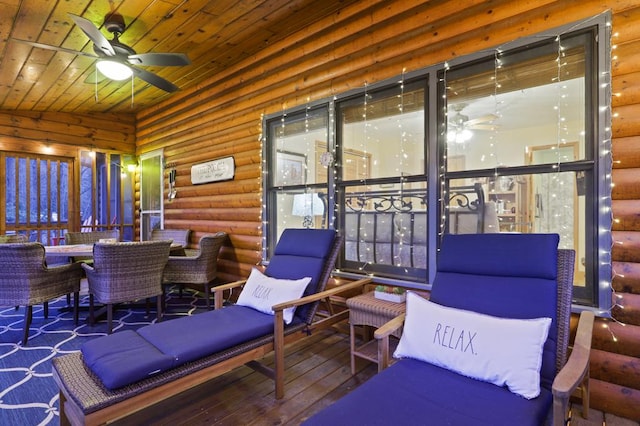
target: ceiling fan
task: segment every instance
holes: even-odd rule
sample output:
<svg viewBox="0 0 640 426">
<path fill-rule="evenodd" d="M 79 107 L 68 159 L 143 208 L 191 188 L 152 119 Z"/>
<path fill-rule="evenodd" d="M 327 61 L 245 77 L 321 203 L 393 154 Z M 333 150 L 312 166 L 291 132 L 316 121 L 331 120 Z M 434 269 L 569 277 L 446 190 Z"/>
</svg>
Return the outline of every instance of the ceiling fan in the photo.
<svg viewBox="0 0 640 426">
<path fill-rule="evenodd" d="M 492 131 L 497 129 L 497 125 L 492 123 L 499 117 L 493 114 L 488 114 L 472 119 L 469 118 L 469 116 L 462 114 L 463 109 L 469 105 L 465 103 L 459 103 L 457 104 L 452 104 L 451 107 L 456 113 L 448 120 L 448 127 L 447 138 L 448 142 L 464 143 L 470 140 L 473 135 L 472 130 L 487 130 Z"/>
<path fill-rule="evenodd" d="M 35 47 L 75 54 L 99 59 L 95 65 L 104 76 L 113 80 L 124 80 L 134 75 L 146 82 L 167 92 L 173 92 L 179 89 L 176 85 L 153 73 L 137 67 L 140 66 L 185 66 L 191 63 L 187 55 L 180 53 L 136 53 L 134 49 L 119 41 L 119 37 L 126 29 L 124 18 L 120 14 L 112 12 L 106 15 L 104 21 L 104 26 L 112 35 L 112 39 L 108 40 L 92 22 L 80 16 L 69 14 L 75 23 L 93 43 L 94 55 L 85 52 L 19 39 L 13 39 L 19 42 L 28 44 Z"/>
</svg>

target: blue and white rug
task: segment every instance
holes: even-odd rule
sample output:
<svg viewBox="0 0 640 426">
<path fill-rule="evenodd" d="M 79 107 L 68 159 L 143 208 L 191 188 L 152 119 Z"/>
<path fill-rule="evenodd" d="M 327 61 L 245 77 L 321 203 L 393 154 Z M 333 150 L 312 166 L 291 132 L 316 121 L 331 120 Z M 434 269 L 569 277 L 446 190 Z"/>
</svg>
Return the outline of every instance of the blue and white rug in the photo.
<svg viewBox="0 0 640 426">
<path fill-rule="evenodd" d="M 88 311 L 81 311 L 78 326 L 74 325 L 72 311 L 67 311 L 66 296 L 49 302 L 49 319 L 44 319 L 42 305 L 34 306 L 27 348 L 22 346 L 24 318 L 24 306 L 17 310 L 13 307 L 0 307 L 0 425 L 59 425 L 59 406 L 58 389 L 52 377 L 51 368 L 51 359 L 62 354 L 78 351 L 83 343 L 96 337 L 106 335 L 106 319 L 91 326 L 86 322 Z M 197 293 L 185 290 L 182 298 L 178 298 L 177 290 L 168 293 L 164 321 L 183 316 L 205 311 L 204 299 L 198 297 Z M 125 307 L 115 310 L 113 327 L 115 332 L 127 329 L 134 329 L 155 322 L 155 302 L 152 302 L 150 316 L 146 315 L 144 306 Z M 81 305 L 88 305 L 88 296 L 84 296 Z"/>
</svg>

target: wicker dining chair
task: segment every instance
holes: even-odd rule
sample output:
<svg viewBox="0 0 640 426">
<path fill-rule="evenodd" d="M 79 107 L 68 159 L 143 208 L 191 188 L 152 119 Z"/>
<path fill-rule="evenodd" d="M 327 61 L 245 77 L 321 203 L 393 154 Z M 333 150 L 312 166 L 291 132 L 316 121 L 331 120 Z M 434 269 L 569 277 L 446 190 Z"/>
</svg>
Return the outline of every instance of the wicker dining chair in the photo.
<svg viewBox="0 0 640 426">
<path fill-rule="evenodd" d="M 194 252 L 189 251 L 186 256 L 171 256 L 165 268 L 164 273 L 163 281 L 165 285 L 172 284 L 179 284 L 181 292 L 183 286 L 191 287 L 204 290 L 207 308 L 211 309 L 211 289 L 217 274 L 217 261 L 218 255 L 223 244 L 227 237 L 227 233 L 219 232 L 215 234 L 207 234 L 202 236 L 199 242 L 199 249 Z"/>
<path fill-rule="evenodd" d="M 171 241 L 161 241 L 130 242 L 110 243 L 95 243 L 93 251 L 93 265 L 81 264 L 87 276 L 90 296 L 90 321 L 94 320 L 94 299 L 106 305 L 107 313 L 108 333 L 112 333 L 113 304 L 128 302 L 146 298 L 157 297 L 157 320 L 160 321 L 162 310 L 162 278 L 164 269 L 168 260 Z"/>
<path fill-rule="evenodd" d="M 25 305 L 24 329 L 23 346 L 27 345 L 32 317 L 33 305 L 42 303 L 44 307 L 44 317 L 48 319 L 48 301 L 70 293 L 74 293 L 74 320 L 77 326 L 80 283 L 82 276 L 82 270 L 79 264 L 69 264 L 50 267 L 46 267 L 44 246 L 38 242 L 16 243 L 0 244 L 0 306 L 16 306 Z"/>
</svg>

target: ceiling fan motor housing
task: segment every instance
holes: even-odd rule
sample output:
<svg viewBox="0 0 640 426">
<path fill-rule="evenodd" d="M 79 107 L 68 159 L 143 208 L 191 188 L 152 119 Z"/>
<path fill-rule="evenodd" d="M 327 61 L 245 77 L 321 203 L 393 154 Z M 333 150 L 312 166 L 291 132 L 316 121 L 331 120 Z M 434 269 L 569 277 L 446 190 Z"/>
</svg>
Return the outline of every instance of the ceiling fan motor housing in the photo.
<svg viewBox="0 0 640 426">
<path fill-rule="evenodd" d="M 105 15 L 104 22 L 104 27 L 111 33 L 118 34 L 122 34 L 126 28 L 123 16 L 117 13 L 112 13 Z"/>
</svg>

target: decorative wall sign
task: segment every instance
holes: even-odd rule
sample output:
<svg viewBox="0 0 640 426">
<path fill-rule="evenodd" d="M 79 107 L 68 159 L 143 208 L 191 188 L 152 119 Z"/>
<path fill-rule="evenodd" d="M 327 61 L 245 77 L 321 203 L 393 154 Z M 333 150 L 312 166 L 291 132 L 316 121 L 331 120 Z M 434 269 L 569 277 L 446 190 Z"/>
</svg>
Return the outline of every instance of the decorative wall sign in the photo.
<svg viewBox="0 0 640 426">
<path fill-rule="evenodd" d="M 234 157 L 229 157 L 221 158 L 204 163 L 196 164 L 191 167 L 191 180 L 192 184 L 198 184 L 228 180 L 234 179 L 235 167 Z"/>
</svg>

